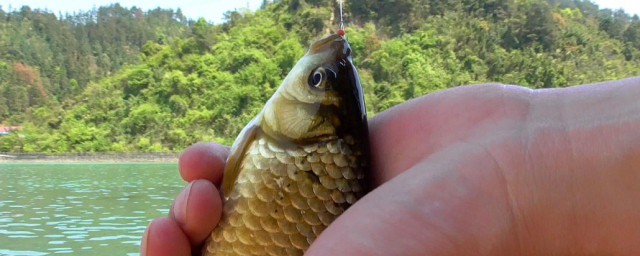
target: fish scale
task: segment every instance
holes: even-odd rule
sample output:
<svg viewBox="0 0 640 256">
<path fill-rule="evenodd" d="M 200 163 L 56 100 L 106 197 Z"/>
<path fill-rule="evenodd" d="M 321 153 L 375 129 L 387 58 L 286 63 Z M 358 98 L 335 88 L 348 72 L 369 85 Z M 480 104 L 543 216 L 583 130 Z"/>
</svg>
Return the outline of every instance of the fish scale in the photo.
<svg viewBox="0 0 640 256">
<path fill-rule="evenodd" d="M 245 157 L 240 164 L 244 170 L 239 175 L 235 186 L 224 205 L 223 218 L 213 233 L 212 238 L 205 250 L 210 255 L 301 255 L 324 229 L 351 204 L 364 193 L 361 186 L 351 186 L 343 184 L 358 184 L 364 180 L 364 167 L 361 163 L 362 154 L 354 144 L 352 139 L 338 139 L 300 146 L 294 149 L 297 153 L 295 157 L 287 156 L 277 157 L 278 153 L 290 151 L 276 142 L 260 136 L 250 144 Z M 326 167 L 318 168 L 314 171 L 308 160 L 333 159 Z M 344 155 L 345 150 L 353 154 Z M 352 177 L 351 182 L 344 177 Z"/>
</svg>

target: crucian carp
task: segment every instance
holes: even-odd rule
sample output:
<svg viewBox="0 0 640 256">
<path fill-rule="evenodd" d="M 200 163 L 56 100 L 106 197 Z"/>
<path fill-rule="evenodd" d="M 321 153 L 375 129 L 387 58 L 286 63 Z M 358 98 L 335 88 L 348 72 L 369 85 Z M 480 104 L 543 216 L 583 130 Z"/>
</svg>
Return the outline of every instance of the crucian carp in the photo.
<svg viewBox="0 0 640 256">
<path fill-rule="evenodd" d="M 222 187 L 224 198 L 223 217 L 208 239 L 202 250 L 202 255 L 302 255 L 310 245 L 330 223 L 367 192 L 365 178 L 370 167 L 367 118 L 360 80 L 352 59 L 352 49 L 342 33 L 327 36 L 313 43 L 307 53 L 299 60 L 261 111 L 241 132 L 231 149 L 231 153 L 226 164 Z"/>
</svg>

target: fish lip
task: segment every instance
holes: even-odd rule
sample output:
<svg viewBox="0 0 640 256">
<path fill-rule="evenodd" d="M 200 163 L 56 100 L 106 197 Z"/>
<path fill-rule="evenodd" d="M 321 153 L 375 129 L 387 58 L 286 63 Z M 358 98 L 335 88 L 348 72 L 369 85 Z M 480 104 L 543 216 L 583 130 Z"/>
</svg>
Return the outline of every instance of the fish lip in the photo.
<svg viewBox="0 0 640 256">
<path fill-rule="evenodd" d="M 322 52 L 328 50 L 328 49 L 336 51 L 337 54 L 341 54 L 343 56 L 336 56 L 336 59 L 347 58 L 351 56 L 352 51 L 347 39 L 337 34 L 332 34 L 325 37 L 313 43 L 309 48 L 309 53 L 314 54 Z"/>
</svg>

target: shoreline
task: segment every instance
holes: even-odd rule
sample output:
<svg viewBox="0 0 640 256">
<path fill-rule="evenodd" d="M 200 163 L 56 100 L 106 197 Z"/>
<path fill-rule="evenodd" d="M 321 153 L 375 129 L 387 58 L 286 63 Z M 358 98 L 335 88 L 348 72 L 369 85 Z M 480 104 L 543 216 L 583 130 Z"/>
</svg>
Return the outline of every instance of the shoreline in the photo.
<svg viewBox="0 0 640 256">
<path fill-rule="evenodd" d="M 65 154 L 40 154 L 36 153 L 32 154 L 22 153 L 0 153 L 0 164 L 5 163 L 178 163 L 180 153 L 87 153 Z"/>
</svg>

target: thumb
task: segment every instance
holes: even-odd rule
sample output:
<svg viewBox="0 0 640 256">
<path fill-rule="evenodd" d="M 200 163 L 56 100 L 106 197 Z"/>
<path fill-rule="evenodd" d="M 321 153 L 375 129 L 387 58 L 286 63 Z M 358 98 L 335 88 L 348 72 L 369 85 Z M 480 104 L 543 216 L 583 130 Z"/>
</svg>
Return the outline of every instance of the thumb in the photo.
<svg viewBox="0 0 640 256">
<path fill-rule="evenodd" d="M 513 235 L 512 212 L 495 163 L 485 150 L 476 146 L 458 144 L 419 163 L 377 188 L 357 202 L 327 228 L 310 247 L 305 255 L 475 255 L 492 255 L 509 251 Z M 465 160 L 460 159 L 461 154 L 465 156 Z"/>
</svg>

